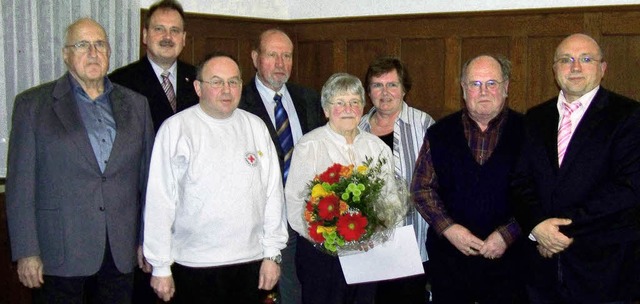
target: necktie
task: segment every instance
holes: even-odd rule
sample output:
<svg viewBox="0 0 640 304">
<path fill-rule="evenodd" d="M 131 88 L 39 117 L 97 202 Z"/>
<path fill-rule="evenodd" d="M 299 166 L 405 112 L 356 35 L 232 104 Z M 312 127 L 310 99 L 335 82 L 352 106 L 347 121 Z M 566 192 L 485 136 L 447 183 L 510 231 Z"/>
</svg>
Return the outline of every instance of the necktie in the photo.
<svg viewBox="0 0 640 304">
<path fill-rule="evenodd" d="M 286 182 L 287 177 L 291 160 L 291 156 L 293 149 L 293 138 L 291 130 L 287 113 L 283 106 L 282 101 L 282 96 L 278 93 L 274 96 L 275 106 L 275 111 L 274 109 L 275 117 L 276 127 L 279 143 L 282 150 L 284 154 L 284 166 L 282 174 L 283 174 L 283 183 Z"/>
<path fill-rule="evenodd" d="M 572 103 L 563 103 L 563 113 L 558 134 L 558 162 L 560 166 L 562 162 L 571 137 L 572 131 L 571 114 L 581 106 L 581 102 L 574 102 Z"/>
<path fill-rule="evenodd" d="M 162 82 L 162 86 L 165 93 L 168 99 L 174 113 L 176 112 L 176 99 L 174 90 L 169 78 L 170 72 L 168 71 L 164 71 L 161 75 L 163 81 Z"/>
</svg>

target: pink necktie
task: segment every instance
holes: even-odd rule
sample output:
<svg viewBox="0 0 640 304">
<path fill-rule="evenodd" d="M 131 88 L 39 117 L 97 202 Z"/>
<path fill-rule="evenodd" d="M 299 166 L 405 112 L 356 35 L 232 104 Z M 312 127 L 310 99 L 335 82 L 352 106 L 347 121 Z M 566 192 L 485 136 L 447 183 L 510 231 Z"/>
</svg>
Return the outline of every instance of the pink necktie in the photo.
<svg viewBox="0 0 640 304">
<path fill-rule="evenodd" d="M 569 143 L 571 137 L 572 131 L 571 114 L 582 105 L 580 102 L 574 102 L 572 103 L 563 103 L 563 113 L 558 134 L 558 161 L 559 165 L 561 165 Z"/>
<path fill-rule="evenodd" d="M 176 106 L 177 108 L 175 93 L 172 85 L 169 78 L 170 72 L 168 71 L 164 71 L 161 75 L 163 80 L 162 85 L 164 91 L 168 99 L 174 113 L 176 112 Z"/>
</svg>

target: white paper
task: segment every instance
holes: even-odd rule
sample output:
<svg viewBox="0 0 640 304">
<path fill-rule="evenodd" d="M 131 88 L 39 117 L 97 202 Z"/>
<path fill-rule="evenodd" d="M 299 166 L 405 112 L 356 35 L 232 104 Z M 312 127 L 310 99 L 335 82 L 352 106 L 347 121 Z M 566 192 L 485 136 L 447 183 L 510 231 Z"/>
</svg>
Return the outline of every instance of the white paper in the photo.
<svg viewBox="0 0 640 304">
<path fill-rule="evenodd" d="M 404 227 L 397 228 L 391 239 L 384 243 L 376 246 L 369 251 L 346 256 L 339 257 L 339 258 L 347 284 L 370 282 L 405 277 L 424 273 L 421 259 L 412 224 Z"/>
</svg>

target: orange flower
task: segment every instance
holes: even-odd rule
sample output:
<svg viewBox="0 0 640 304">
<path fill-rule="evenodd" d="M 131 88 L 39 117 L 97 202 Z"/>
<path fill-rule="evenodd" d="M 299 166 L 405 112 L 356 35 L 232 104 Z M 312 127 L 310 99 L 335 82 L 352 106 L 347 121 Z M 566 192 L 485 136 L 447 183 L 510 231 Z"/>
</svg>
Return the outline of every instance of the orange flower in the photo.
<svg viewBox="0 0 640 304">
<path fill-rule="evenodd" d="M 359 240 L 362 235 L 366 232 L 365 228 L 368 223 L 367 219 L 359 213 L 353 214 L 347 214 L 342 216 L 338 219 L 337 226 L 338 233 L 343 236 L 345 241 L 355 241 Z"/>
<path fill-rule="evenodd" d="M 351 176 L 353 172 L 353 169 L 354 165 L 352 164 L 348 166 L 342 166 L 342 167 L 339 174 L 340 174 L 341 177 L 343 177 L 347 178 Z"/>
<path fill-rule="evenodd" d="M 349 205 L 345 202 L 341 200 L 340 203 L 339 207 L 339 211 L 340 215 L 342 215 L 348 211 Z"/>
</svg>

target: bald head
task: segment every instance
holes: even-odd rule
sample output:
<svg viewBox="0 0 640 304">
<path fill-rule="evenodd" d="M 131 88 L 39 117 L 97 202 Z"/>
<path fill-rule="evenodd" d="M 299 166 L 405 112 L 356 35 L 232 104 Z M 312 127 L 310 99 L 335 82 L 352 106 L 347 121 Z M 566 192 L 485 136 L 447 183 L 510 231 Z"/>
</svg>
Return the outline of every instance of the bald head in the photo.
<svg viewBox="0 0 640 304">
<path fill-rule="evenodd" d="M 607 64 L 604 59 L 604 55 L 598 43 L 590 36 L 583 34 L 573 34 L 564 39 L 558 46 L 555 53 L 553 68 L 558 85 L 561 89 L 564 96 L 568 102 L 572 102 L 593 90 L 599 86 L 606 70 Z"/>
<path fill-rule="evenodd" d="M 69 45 L 74 43 L 77 41 L 74 41 L 77 36 L 80 35 L 79 32 L 87 28 L 92 28 L 100 32 L 106 41 L 108 42 L 107 35 L 105 30 L 99 23 L 94 20 L 90 18 L 80 18 L 71 24 L 66 28 L 65 35 L 65 45 Z"/>
</svg>

